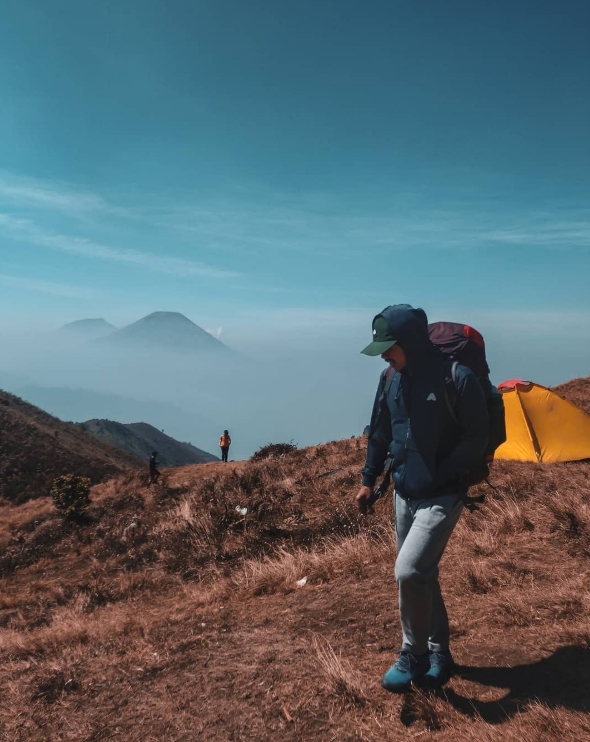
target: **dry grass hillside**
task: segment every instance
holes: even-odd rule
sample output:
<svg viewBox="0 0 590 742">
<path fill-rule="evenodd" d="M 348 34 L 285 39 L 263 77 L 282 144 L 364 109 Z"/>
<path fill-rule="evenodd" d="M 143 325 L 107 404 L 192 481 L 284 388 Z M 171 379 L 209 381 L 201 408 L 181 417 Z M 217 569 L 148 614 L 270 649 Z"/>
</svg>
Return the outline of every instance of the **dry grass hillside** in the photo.
<svg viewBox="0 0 590 742">
<path fill-rule="evenodd" d="M 564 384 L 552 388 L 553 390 L 578 406 L 590 415 L 590 377 L 584 378 L 576 378 Z"/>
<path fill-rule="evenodd" d="M 68 473 L 89 477 L 94 484 L 112 476 L 142 466 L 140 462 L 132 456 L 106 443 L 100 442 L 72 424 L 63 422 L 15 396 L 0 390 L 0 497 L 19 503 L 48 494 L 54 477 Z"/>
<path fill-rule="evenodd" d="M 219 461 L 219 458 L 194 446 L 190 443 L 178 441 L 149 424 L 145 423 L 121 423 L 106 419 L 94 419 L 80 423 L 76 423 L 77 426 L 99 440 L 103 441 L 127 452 L 138 459 L 144 462 L 148 461 L 153 450 L 157 450 L 159 465 L 165 467 Z"/>
<path fill-rule="evenodd" d="M 435 740 L 440 742 L 578 740 L 590 739 L 590 462 L 550 465 L 497 462 L 486 502 L 477 513 L 463 515 L 443 560 L 442 572 L 459 672 L 441 693 L 393 696 L 380 689 L 379 680 L 401 644 L 393 573 L 395 550 L 390 518 L 391 498 L 378 504 L 375 516 L 360 516 L 353 505 L 366 439 L 351 439 L 308 448 L 266 461 L 189 466 L 165 472 L 162 485 L 149 489 L 137 474 L 122 475 L 93 488 L 89 518 L 77 525 L 61 519 L 46 499 L 0 507 L 0 672 L 3 694 L 0 710 L 0 739 L 10 742 L 93 742 L 117 740 L 128 742 L 175 742 L 259 740 Z"/>
</svg>

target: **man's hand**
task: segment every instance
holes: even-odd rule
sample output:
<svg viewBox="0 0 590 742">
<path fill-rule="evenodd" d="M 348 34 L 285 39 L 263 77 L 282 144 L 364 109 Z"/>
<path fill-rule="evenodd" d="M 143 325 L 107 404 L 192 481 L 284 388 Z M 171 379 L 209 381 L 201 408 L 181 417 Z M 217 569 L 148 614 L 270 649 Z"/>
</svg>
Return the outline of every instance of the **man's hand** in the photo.
<svg viewBox="0 0 590 742">
<path fill-rule="evenodd" d="M 367 514 L 367 512 L 372 512 L 373 510 L 372 506 L 368 506 L 367 502 L 368 498 L 372 495 L 373 491 L 370 487 L 362 485 L 356 497 L 357 504 L 360 512 L 363 514 Z"/>
</svg>

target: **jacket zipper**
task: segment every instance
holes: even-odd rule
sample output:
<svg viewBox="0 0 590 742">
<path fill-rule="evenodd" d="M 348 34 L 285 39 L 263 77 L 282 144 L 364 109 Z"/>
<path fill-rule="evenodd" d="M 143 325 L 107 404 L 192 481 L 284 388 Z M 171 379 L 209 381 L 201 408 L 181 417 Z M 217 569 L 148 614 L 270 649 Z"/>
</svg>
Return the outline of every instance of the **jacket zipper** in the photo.
<svg viewBox="0 0 590 742">
<path fill-rule="evenodd" d="M 411 432 L 411 424 L 409 412 L 409 404 L 405 404 L 407 419 L 407 431 L 404 446 L 404 467 L 403 474 L 400 481 L 400 486 L 402 486 L 405 482 L 408 460 L 407 452 L 408 450 L 408 443 L 410 438 Z M 401 378 L 396 396 L 396 401 L 399 401 L 399 397 L 401 389 Z M 410 393 L 407 395 L 410 396 Z"/>
</svg>

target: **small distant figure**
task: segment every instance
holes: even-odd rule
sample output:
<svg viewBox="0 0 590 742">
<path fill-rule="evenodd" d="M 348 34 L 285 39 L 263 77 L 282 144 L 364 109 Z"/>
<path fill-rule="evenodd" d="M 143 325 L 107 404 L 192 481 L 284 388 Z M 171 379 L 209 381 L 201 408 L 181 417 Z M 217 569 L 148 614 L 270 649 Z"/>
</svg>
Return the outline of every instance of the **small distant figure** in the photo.
<svg viewBox="0 0 590 742">
<path fill-rule="evenodd" d="M 149 460 L 149 464 L 150 484 L 156 483 L 161 474 L 157 467 L 158 467 L 157 460 L 158 451 L 153 451 L 151 455 Z"/>
<path fill-rule="evenodd" d="M 228 456 L 229 448 L 231 444 L 231 438 L 229 434 L 228 430 L 224 430 L 219 440 L 219 445 L 221 449 L 222 458 L 222 462 L 228 462 Z"/>
</svg>

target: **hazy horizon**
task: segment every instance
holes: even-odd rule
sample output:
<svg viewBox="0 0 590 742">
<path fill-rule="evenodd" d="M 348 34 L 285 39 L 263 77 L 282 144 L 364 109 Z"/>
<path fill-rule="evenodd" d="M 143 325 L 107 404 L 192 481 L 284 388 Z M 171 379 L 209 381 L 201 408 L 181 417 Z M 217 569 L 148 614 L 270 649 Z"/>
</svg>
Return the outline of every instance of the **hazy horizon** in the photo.
<svg viewBox="0 0 590 742">
<path fill-rule="evenodd" d="M 424 3 L 375 1 L 369 8 L 351 0 L 246 3 L 232 0 L 205 3 L 123 0 L 117 4 L 30 1 L 4 4 L 0 40 L 0 336 L 5 336 L 0 372 L 31 377 L 33 385 L 83 389 L 133 398 L 160 420 L 177 435 L 215 441 L 204 449 L 215 451 L 219 427 L 234 429 L 235 455 L 243 455 L 277 437 L 308 443 L 361 433 L 367 419 L 382 361 L 359 357 L 374 315 L 387 305 L 405 302 L 425 308 L 431 321 L 446 319 L 474 325 L 487 339 L 493 381 L 519 376 L 550 386 L 590 372 L 590 43 L 590 3 L 570 0 L 566 9 L 548 0 Z M 72 349 L 57 354 L 45 337 L 68 322 L 97 317 L 121 328 L 155 311 L 178 311 L 242 356 L 239 368 L 193 368 L 193 362 L 147 359 L 142 366 Z M 71 394 L 68 409 L 94 409 L 88 398 L 76 408 Z"/>
<path fill-rule="evenodd" d="M 266 443 L 292 440 L 302 446 L 361 434 L 368 421 L 378 378 L 383 366 L 381 359 L 369 359 L 359 352 L 369 340 L 372 313 L 344 313 L 340 318 L 337 311 L 310 330 L 299 324 L 286 322 L 284 313 L 275 328 L 261 336 L 254 326 L 238 324 L 227 333 L 235 342 L 222 338 L 236 353 L 230 362 L 218 357 L 136 346 L 126 349 L 42 330 L 0 335 L 5 357 L 0 361 L 0 387 L 19 395 L 62 419 L 80 422 L 96 417 L 124 422 L 147 422 L 176 438 L 216 454 L 219 432 L 227 427 L 233 435 L 232 457 L 245 458 Z M 590 363 L 590 327 L 565 314 L 548 316 L 542 324 L 531 317 L 502 314 L 457 316 L 457 312 L 442 309 L 431 314 L 432 321 L 446 319 L 472 322 L 486 337 L 492 381 L 520 376 L 551 387 L 587 373 Z M 562 324 L 561 343 L 546 343 L 547 328 Z"/>
</svg>

